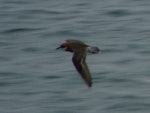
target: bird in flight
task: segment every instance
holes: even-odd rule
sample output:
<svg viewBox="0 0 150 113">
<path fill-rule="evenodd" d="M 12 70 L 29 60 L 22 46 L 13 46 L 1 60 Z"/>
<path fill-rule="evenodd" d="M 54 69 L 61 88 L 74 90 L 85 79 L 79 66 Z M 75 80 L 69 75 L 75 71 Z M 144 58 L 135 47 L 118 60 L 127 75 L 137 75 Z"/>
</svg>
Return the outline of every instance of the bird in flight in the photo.
<svg viewBox="0 0 150 113">
<path fill-rule="evenodd" d="M 69 52 L 73 52 L 73 54 L 72 61 L 76 69 L 83 79 L 88 86 L 91 87 L 92 85 L 92 81 L 91 74 L 88 67 L 86 63 L 86 54 L 89 53 L 95 54 L 99 53 L 100 49 L 97 47 L 93 47 L 88 45 L 81 41 L 77 40 L 69 39 L 71 40 L 66 40 L 66 42 L 62 44 L 57 48 L 55 49 L 62 49 Z"/>
</svg>

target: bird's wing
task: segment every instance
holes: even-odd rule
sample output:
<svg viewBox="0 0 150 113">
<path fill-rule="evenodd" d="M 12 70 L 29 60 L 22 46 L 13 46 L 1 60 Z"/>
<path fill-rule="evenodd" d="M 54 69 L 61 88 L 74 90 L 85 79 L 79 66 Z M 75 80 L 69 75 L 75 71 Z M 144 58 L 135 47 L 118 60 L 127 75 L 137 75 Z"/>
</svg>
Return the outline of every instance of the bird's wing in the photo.
<svg viewBox="0 0 150 113">
<path fill-rule="evenodd" d="M 79 40 L 72 39 L 68 39 L 67 41 L 66 39 L 66 42 L 75 43 L 79 43 L 83 44 L 85 43 Z"/>
<path fill-rule="evenodd" d="M 77 70 L 80 74 L 81 76 L 89 87 L 93 86 L 92 85 L 92 80 L 90 72 L 87 65 L 85 61 L 86 59 L 86 51 L 82 52 L 84 51 L 80 52 L 75 52 L 72 59 L 73 63 Z"/>
</svg>

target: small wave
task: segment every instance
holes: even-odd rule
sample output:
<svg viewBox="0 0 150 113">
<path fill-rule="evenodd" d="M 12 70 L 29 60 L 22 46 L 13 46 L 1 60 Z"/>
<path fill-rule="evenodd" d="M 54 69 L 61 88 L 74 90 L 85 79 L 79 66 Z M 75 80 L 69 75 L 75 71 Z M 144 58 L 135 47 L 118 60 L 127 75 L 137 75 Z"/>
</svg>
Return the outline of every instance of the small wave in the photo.
<svg viewBox="0 0 150 113">
<path fill-rule="evenodd" d="M 118 9 L 119 10 L 115 10 L 109 11 L 107 13 L 108 15 L 117 16 L 123 16 L 131 14 L 126 10 Z"/>
<path fill-rule="evenodd" d="M 31 47 L 22 49 L 23 51 L 28 52 L 36 52 L 40 50 L 39 48 Z"/>
<path fill-rule="evenodd" d="M 35 30 L 39 30 L 40 29 L 28 28 L 12 28 L 14 29 L 9 29 L 2 32 L 5 33 L 11 33 L 22 32 L 26 32 Z"/>
</svg>

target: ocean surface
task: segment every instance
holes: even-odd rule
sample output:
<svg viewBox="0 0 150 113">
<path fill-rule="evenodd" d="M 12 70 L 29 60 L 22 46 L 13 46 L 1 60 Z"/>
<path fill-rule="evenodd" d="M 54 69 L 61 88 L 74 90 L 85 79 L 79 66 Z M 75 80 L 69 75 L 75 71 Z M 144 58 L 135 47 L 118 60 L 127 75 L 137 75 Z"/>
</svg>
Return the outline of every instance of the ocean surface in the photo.
<svg viewBox="0 0 150 113">
<path fill-rule="evenodd" d="M 0 113 L 150 113 L 150 0 L 1 0 L 0 3 Z M 75 69 L 72 63 L 72 53 L 56 50 L 57 47 L 67 39 L 75 39 L 80 40 L 91 46 L 98 46 L 101 50 L 100 54 L 92 55 L 87 55 L 87 63 L 90 69 L 93 80 L 93 86 L 88 88 Z"/>
</svg>

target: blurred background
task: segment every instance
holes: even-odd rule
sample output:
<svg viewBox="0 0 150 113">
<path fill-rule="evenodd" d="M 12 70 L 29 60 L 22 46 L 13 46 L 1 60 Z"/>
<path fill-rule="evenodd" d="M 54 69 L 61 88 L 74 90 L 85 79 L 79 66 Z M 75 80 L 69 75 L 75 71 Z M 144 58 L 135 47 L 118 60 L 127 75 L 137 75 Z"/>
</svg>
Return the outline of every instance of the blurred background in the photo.
<svg viewBox="0 0 150 113">
<path fill-rule="evenodd" d="M 150 0 L 1 0 L 0 3 L 0 113 L 149 113 L 150 109 Z M 83 41 L 92 46 L 98 46 L 101 50 L 100 54 L 87 56 L 87 62 L 91 72 L 93 80 L 93 84 L 92 88 L 88 88 L 75 69 L 71 61 L 72 53 L 64 52 L 56 50 L 57 47 L 67 39 L 75 39 Z"/>
</svg>

